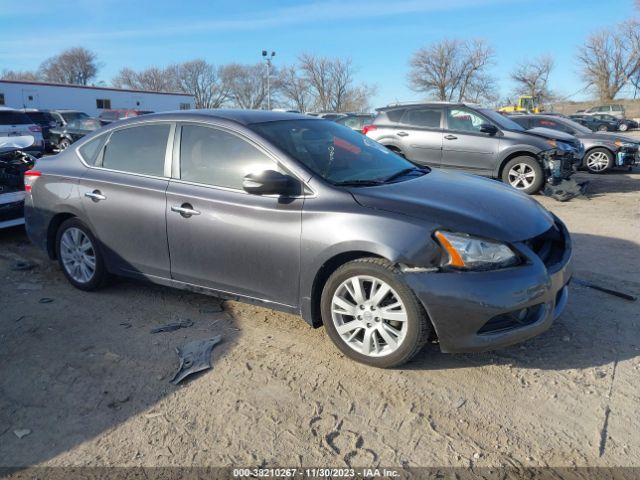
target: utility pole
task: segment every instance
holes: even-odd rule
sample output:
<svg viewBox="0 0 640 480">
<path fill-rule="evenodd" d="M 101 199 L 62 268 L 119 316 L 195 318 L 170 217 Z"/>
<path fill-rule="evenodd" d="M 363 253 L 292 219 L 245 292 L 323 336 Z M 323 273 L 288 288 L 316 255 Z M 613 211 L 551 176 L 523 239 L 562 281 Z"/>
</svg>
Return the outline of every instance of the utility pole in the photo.
<svg viewBox="0 0 640 480">
<path fill-rule="evenodd" d="M 267 72 L 266 76 L 267 82 L 267 109 L 271 111 L 271 101 L 270 80 L 270 75 L 272 60 L 276 53 L 275 51 L 271 51 L 269 56 L 267 50 L 262 50 L 262 56 L 266 63 L 266 68 Z"/>
</svg>

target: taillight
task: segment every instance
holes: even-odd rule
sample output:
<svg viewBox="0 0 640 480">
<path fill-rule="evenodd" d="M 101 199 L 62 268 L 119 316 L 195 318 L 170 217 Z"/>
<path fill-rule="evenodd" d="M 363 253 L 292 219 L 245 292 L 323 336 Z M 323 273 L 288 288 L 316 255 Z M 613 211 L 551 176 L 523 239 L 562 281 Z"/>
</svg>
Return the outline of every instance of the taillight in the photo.
<svg viewBox="0 0 640 480">
<path fill-rule="evenodd" d="M 39 171 L 33 170 L 29 170 L 24 173 L 24 179 L 25 191 L 27 192 L 31 192 L 33 184 L 34 184 L 37 179 L 37 178 L 41 176 L 41 172 Z"/>
<path fill-rule="evenodd" d="M 33 125 L 29 127 L 29 130 L 32 132 L 40 132 L 42 131 L 41 127 L 36 125 Z"/>
<path fill-rule="evenodd" d="M 373 125 L 365 125 L 362 129 L 362 133 L 365 135 L 369 132 L 377 129 L 377 127 Z"/>
</svg>

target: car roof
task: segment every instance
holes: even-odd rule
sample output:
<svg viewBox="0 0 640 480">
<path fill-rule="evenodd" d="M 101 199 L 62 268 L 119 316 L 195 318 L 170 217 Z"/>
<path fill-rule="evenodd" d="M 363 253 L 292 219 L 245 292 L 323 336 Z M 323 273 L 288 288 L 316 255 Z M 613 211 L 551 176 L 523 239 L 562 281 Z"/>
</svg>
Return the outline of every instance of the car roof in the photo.
<svg viewBox="0 0 640 480">
<path fill-rule="evenodd" d="M 126 123 L 134 123 L 156 119 L 179 121 L 210 119 L 226 120 L 243 125 L 288 120 L 313 120 L 317 121 L 321 119 L 303 114 L 262 110 L 218 109 L 197 109 L 195 110 L 182 110 L 158 113 L 154 113 L 125 120 L 118 123 L 120 125 Z"/>
<path fill-rule="evenodd" d="M 436 101 L 428 101 L 424 102 L 402 102 L 390 104 L 385 107 L 376 108 L 376 111 L 386 111 L 390 110 L 410 107 L 429 106 L 454 106 L 480 108 L 480 105 L 472 103 L 462 102 Z"/>
</svg>

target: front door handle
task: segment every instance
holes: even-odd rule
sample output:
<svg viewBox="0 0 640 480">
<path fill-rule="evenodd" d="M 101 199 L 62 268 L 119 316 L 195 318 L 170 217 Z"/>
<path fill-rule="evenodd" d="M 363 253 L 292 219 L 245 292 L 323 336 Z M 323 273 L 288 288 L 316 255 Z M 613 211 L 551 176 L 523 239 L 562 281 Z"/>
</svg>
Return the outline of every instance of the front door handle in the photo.
<svg viewBox="0 0 640 480">
<path fill-rule="evenodd" d="M 87 192 L 83 195 L 88 198 L 89 198 L 95 202 L 101 201 L 102 200 L 106 200 L 107 197 L 105 195 L 101 194 L 100 190 L 95 190 L 91 192 Z"/>
<path fill-rule="evenodd" d="M 188 218 L 194 215 L 199 215 L 202 213 L 194 209 L 190 203 L 185 203 L 180 206 L 171 206 L 171 211 L 181 214 L 183 217 Z"/>
<path fill-rule="evenodd" d="M 454 140 L 458 138 L 457 136 L 453 135 L 446 135 L 444 138 L 448 140 Z"/>
<path fill-rule="evenodd" d="M 406 132 L 402 131 L 398 132 L 397 131 L 397 135 L 401 137 L 404 137 L 410 135 Z"/>
</svg>

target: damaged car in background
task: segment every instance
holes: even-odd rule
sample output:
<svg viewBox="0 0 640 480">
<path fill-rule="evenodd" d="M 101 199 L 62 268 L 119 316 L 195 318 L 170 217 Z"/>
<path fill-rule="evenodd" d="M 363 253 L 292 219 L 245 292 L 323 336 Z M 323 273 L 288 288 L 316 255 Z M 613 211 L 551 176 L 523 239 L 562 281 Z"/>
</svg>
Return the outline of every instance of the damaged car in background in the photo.
<svg viewBox="0 0 640 480">
<path fill-rule="evenodd" d="M 556 185 L 570 177 L 574 171 L 574 163 L 581 160 L 584 151 L 580 141 L 570 135 L 547 129 L 526 130 L 512 120 L 494 111 L 469 104 L 433 102 L 413 104 L 397 104 L 378 109 L 378 114 L 371 125 L 363 127 L 363 133 L 417 165 L 426 165 L 499 179 L 524 193 L 531 194 L 537 193 L 547 185 Z"/>
<path fill-rule="evenodd" d="M 59 262 L 65 278 L 79 290 L 97 290 L 113 274 L 252 303 L 297 314 L 314 327 L 324 326 L 329 337 L 346 356 L 375 367 L 394 367 L 411 359 L 429 341 L 437 341 L 443 352 L 483 351 L 522 341 L 546 331 L 566 306 L 572 269 L 570 236 L 564 224 L 532 198 L 509 186 L 480 177 L 416 165 L 356 131 L 329 121 L 298 114 L 244 110 L 198 110 L 148 115 L 118 122 L 92 133 L 49 160 L 40 160 L 25 176 L 27 187 L 25 206 L 26 230 L 31 240 Z"/>
<path fill-rule="evenodd" d="M 509 117 L 524 128 L 534 130 L 541 127 L 572 135 L 580 140 L 584 146 L 585 153 L 582 161 L 578 166 L 586 169 L 591 173 L 597 174 L 604 173 L 618 167 L 630 169 L 640 162 L 640 144 L 637 139 L 613 133 L 601 132 L 593 132 L 588 128 L 568 118 L 545 115 L 522 115 Z"/>
<path fill-rule="evenodd" d="M 15 137 L 0 137 L 0 229 L 24 224 L 24 201 L 25 195 L 24 174 L 33 167 L 36 159 L 24 150 L 33 144 L 34 140 L 32 136 L 17 136 Z"/>
</svg>

